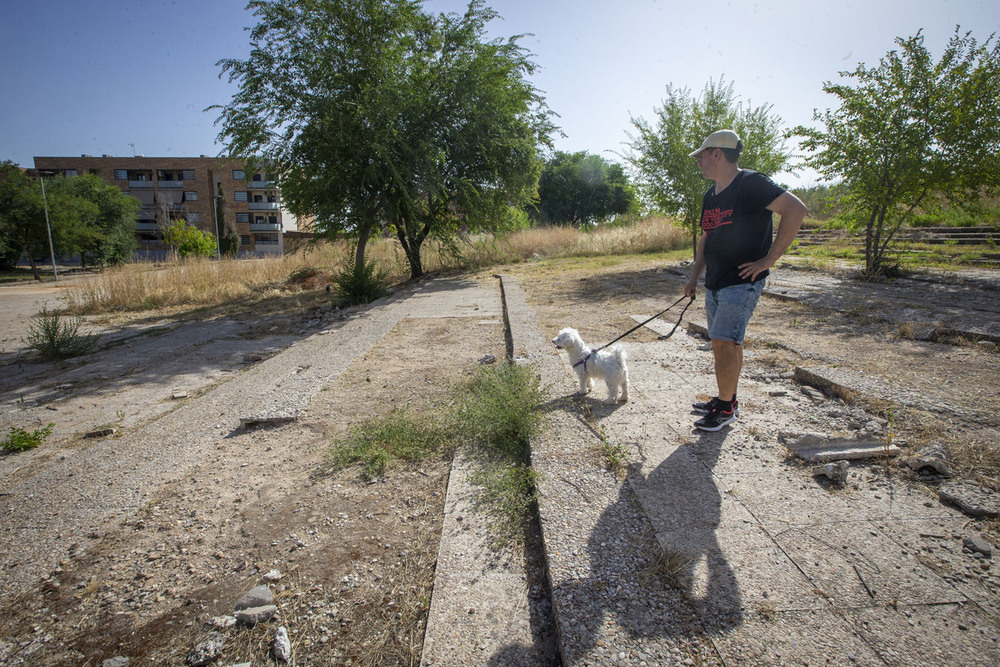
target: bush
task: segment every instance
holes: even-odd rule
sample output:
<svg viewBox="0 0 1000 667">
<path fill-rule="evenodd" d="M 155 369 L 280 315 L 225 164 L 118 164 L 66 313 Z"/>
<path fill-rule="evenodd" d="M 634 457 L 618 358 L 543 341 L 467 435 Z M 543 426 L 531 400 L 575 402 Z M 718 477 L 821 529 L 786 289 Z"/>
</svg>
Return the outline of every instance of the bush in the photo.
<svg viewBox="0 0 1000 667">
<path fill-rule="evenodd" d="M 336 288 L 336 294 L 343 299 L 350 305 L 365 304 L 376 300 L 388 294 L 388 272 L 378 269 L 374 262 L 365 262 L 362 266 L 358 267 L 348 259 L 348 263 L 333 276 L 333 282 Z"/>
<path fill-rule="evenodd" d="M 42 429 L 36 429 L 29 433 L 25 430 L 17 427 L 10 427 L 7 439 L 0 444 L 0 449 L 9 453 L 25 451 L 40 446 L 50 435 L 55 423 L 50 423 Z"/>
<path fill-rule="evenodd" d="M 43 359 L 50 360 L 63 359 L 81 355 L 89 351 L 96 343 L 98 336 L 80 333 L 81 320 L 77 316 L 64 320 L 57 311 L 48 311 L 44 305 L 42 311 L 34 316 L 29 324 L 27 339 L 29 348 L 36 350 Z"/>
</svg>

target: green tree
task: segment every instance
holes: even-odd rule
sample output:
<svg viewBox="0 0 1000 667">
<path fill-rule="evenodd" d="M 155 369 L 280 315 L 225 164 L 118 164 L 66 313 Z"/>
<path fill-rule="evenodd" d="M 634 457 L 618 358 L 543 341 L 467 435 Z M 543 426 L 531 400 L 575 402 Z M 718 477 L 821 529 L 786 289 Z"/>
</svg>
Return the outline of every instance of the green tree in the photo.
<svg viewBox="0 0 1000 667">
<path fill-rule="evenodd" d="M 637 200 L 621 165 L 608 162 L 601 157 L 584 152 L 572 153 L 556 152 L 543 168 L 538 184 L 538 202 L 528 209 L 535 220 L 543 223 L 568 224 L 578 227 L 618 214 L 623 214 L 637 209 Z"/>
<path fill-rule="evenodd" d="M 88 262 L 102 266 L 130 261 L 137 246 L 135 238 L 135 225 L 136 215 L 141 206 L 138 200 L 125 194 L 118 188 L 91 174 L 84 174 L 79 176 L 54 179 L 51 191 L 54 196 L 63 196 L 73 199 L 77 204 L 77 212 L 80 222 L 87 232 L 81 239 L 81 252 L 83 265 Z M 81 203 L 89 202 L 89 206 Z"/>
<path fill-rule="evenodd" d="M 216 255 L 217 249 L 216 237 L 209 232 L 204 232 L 196 227 L 188 224 L 184 219 L 174 218 L 161 228 L 164 243 L 170 245 L 173 255 L 182 259 L 189 257 L 212 257 Z"/>
<path fill-rule="evenodd" d="M 625 157 L 631 166 L 640 192 L 648 204 L 664 214 L 680 216 L 682 225 L 689 230 L 695 247 L 700 229 L 699 219 L 703 195 L 708 187 L 695 160 L 687 156 L 711 133 L 720 129 L 732 129 L 740 135 L 743 143 L 739 166 L 772 175 L 788 168 L 791 154 L 786 148 L 779 116 L 773 114 L 771 105 L 752 106 L 739 100 L 730 84 L 710 80 L 699 98 L 694 98 L 688 89 L 677 89 L 669 84 L 661 108 L 655 109 L 656 118 L 653 125 L 641 117 L 630 118 L 635 134 L 629 134 L 628 151 Z"/>
<path fill-rule="evenodd" d="M 967 33 L 961 34 L 957 27 L 940 60 L 935 63 L 921 33 L 907 39 L 896 38 L 899 49 L 890 51 L 871 70 L 861 63 L 853 72 L 841 72 L 840 76 L 857 84 L 824 82 L 823 90 L 840 99 L 840 109 L 814 114 L 814 119 L 825 124 L 825 130 L 798 126 L 794 131 L 805 138 L 802 145 L 813 153 L 805 161 L 829 179 L 840 179 L 848 190 L 856 222 L 865 227 L 866 249 L 865 277 L 873 278 L 890 270 L 889 258 L 897 232 L 920 209 L 935 208 L 943 199 L 959 206 L 972 206 L 984 195 L 997 192 L 1000 187 L 1000 43 L 993 43 L 993 36 L 981 45 Z"/>
<path fill-rule="evenodd" d="M 230 154 L 253 163 L 265 163 L 277 176 L 285 205 L 298 216 L 314 216 L 318 232 L 331 236 L 344 232 L 356 239 L 355 267 L 361 269 L 368 237 L 381 225 L 387 225 L 402 243 L 414 277 L 421 274 L 420 247 L 430 235 L 449 242 L 463 223 L 483 229 L 502 230 L 509 206 L 532 198 L 540 165 L 536 148 L 553 129 L 543 99 L 527 79 L 534 67 L 517 39 L 484 41 L 485 24 L 497 15 L 474 0 L 464 15 L 427 15 L 414 0 L 251 0 L 248 6 L 257 18 L 249 60 L 221 60 L 222 72 L 240 87 L 232 101 L 220 110 L 220 141 L 228 146 Z"/>
<path fill-rule="evenodd" d="M 57 254 L 74 254 L 82 249 L 97 233 L 85 222 L 96 213 L 96 205 L 83 198 L 64 192 L 62 187 L 65 177 L 49 180 L 44 197 L 39 179 L 28 175 L 12 162 L 6 161 L 0 163 L 0 227 L 4 232 L 4 243 L 10 256 L 27 257 L 36 280 L 42 280 L 35 258 L 50 255 L 50 229 L 52 246 Z"/>
</svg>

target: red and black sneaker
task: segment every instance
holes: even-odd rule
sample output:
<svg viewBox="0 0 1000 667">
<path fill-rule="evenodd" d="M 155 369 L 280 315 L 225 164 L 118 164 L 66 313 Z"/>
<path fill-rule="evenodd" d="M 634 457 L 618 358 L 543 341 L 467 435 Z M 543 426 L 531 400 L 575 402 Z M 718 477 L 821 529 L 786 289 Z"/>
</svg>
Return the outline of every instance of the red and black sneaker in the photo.
<svg viewBox="0 0 1000 667">
<path fill-rule="evenodd" d="M 708 401 L 702 402 L 696 402 L 692 404 L 693 411 L 700 414 L 708 414 L 721 402 L 718 397 L 714 397 Z M 738 401 L 734 401 L 734 415 L 738 418 L 739 412 Z"/>
<path fill-rule="evenodd" d="M 709 431 L 717 431 L 736 420 L 738 413 L 738 401 L 734 399 L 731 405 L 727 405 L 717 399 L 713 399 L 717 402 L 705 416 L 695 422 L 694 426 L 700 430 Z"/>
</svg>

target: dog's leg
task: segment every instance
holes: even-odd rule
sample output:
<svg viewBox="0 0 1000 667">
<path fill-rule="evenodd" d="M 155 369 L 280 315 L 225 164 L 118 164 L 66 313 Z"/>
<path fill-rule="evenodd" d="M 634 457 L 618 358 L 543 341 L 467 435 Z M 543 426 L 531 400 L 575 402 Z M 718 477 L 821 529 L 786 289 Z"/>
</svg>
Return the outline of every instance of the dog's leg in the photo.
<svg viewBox="0 0 1000 667">
<path fill-rule="evenodd" d="M 629 379 L 627 369 L 625 369 L 623 373 L 621 384 L 621 395 L 619 399 L 622 403 L 628 402 L 629 398 Z"/>
</svg>

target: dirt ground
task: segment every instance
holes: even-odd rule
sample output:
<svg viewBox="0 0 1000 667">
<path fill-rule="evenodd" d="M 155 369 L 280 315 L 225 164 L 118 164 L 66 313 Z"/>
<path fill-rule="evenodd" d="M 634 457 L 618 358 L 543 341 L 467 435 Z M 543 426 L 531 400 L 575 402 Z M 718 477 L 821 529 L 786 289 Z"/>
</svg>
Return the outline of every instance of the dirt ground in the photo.
<svg viewBox="0 0 1000 667">
<path fill-rule="evenodd" d="M 504 357 L 502 324 L 479 326 L 471 337 L 467 319 L 405 320 L 313 401 L 304 420 L 277 428 L 256 430 L 222 439 L 215 456 L 196 471 L 157 489 L 154 501 L 133 520 L 94 527 L 95 548 L 72 550 L 41 580 L 19 581 L 20 564 L 5 559 L 0 568 L 0 665 L 97 665 L 114 655 L 130 656 L 129 665 L 179 665 L 210 630 L 209 620 L 232 612 L 234 602 L 269 570 L 280 570 L 281 580 L 272 585 L 293 645 L 295 665 L 418 664 L 432 585 L 449 461 L 437 460 L 393 468 L 381 482 L 367 483 L 355 469 L 332 473 L 323 468 L 325 449 L 354 423 L 395 408 L 421 410 L 441 400 L 489 354 Z M 102 324 L 111 342 L 82 361 L 45 365 L 15 345 L 13 329 L 2 329 L 6 345 L 0 356 L 0 430 L 55 422 L 54 436 L 36 451 L 0 457 L 0 504 L 6 487 L 73 448 L 88 447 L 87 432 L 110 423 L 122 432 L 145 425 L 301 338 L 358 314 L 332 309 L 323 290 L 291 295 L 245 311 L 228 310 L 223 318 L 207 312 Z M 927 406 L 868 405 L 891 419 L 897 442 L 912 450 L 931 441 L 947 444 L 964 473 L 997 485 L 1000 400 L 996 353 L 974 345 L 909 340 L 906 328 L 862 311 L 847 314 L 765 297 L 755 316 L 747 345 L 747 373 L 818 362 L 852 370 L 878 381 L 910 388 L 926 398 Z M 629 314 L 659 311 L 681 295 L 683 267 L 640 259 L 549 262 L 507 267 L 528 295 L 544 333 L 572 324 L 594 343 L 607 341 L 635 325 Z M 270 664 L 274 622 L 240 630 L 226 646 L 221 664 Z M 147 367 L 193 351 L 198 360 L 168 373 L 151 374 Z M 704 321 L 698 300 L 685 319 Z M 639 329 L 628 340 L 652 340 L 653 333 Z"/>
</svg>

